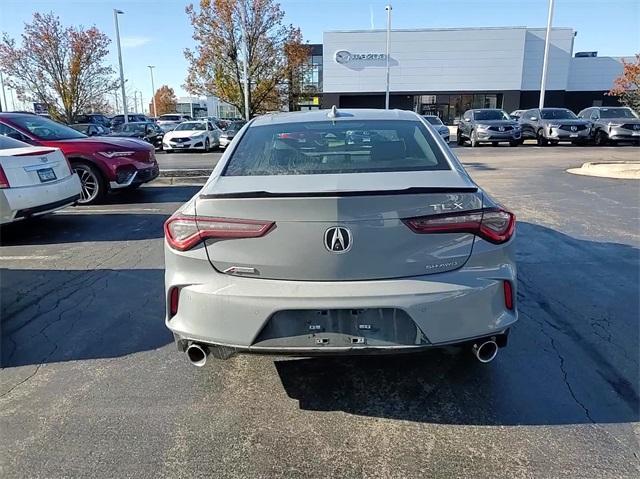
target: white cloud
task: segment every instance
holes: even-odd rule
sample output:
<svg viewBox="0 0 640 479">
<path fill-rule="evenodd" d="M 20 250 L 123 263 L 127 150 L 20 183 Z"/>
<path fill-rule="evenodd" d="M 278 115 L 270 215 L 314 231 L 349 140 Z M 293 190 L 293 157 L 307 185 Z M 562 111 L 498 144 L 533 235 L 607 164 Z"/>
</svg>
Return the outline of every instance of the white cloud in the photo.
<svg viewBox="0 0 640 479">
<path fill-rule="evenodd" d="M 136 36 L 121 37 L 121 46 L 124 48 L 136 48 L 144 45 L 151 42 L 152 39 L 148 37 Z"/>
</svg>

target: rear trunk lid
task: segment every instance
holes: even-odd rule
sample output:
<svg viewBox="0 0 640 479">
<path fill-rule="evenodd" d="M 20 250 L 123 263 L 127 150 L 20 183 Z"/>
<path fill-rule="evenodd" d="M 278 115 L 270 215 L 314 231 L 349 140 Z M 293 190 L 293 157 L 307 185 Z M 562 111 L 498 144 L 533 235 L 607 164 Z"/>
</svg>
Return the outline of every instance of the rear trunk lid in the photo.
<svg viewBox="0 0 640 479">
<path fill-rule="evenodd" d="M 435 214 L 479 209 L 483 206 L 481 193 L 472 182 L 454 170 L 433 171 L 277 176 L 222 176 L 205 186 L 195 203 L 196 216 L 233 218 L 275 221 L 275 226 L 265 236 L 257 238 L 206 240 L 206 249 L 212 266 L 220 272 L 240 271 L 247 276 L 272 279 L 329 281 L 342 280 L 366 280 L 408 277 L 453 270 L 463 266 L 471 253 L 474 236 L 468 233 L 416 234 L 403 223 L 402 219 Z"/>
<path fill-rule="evenodd" d="M 57 149 L 47 148 L 26 147 L 0 150 L 0 163 L 11 188 L 38 185 L 62 179 L 71 175 L 71 171 L 65 158 L 61 151 Z"/>
</svg>

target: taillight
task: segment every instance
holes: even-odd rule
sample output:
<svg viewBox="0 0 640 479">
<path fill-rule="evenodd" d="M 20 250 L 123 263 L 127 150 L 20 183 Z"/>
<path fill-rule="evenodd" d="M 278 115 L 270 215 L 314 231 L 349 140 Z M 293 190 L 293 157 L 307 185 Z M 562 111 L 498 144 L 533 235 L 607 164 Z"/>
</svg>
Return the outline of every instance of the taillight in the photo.
<svg viewBox="0 0 640 479">
<path fill-rule="evenodd" d="M 504 243 L 510 239 L 515 229 L 515 215 L 505 210 L 497 208 L 456 213 L 449 213 L 413 218 L 402 220 L 413 231 L 420 234 L 433 233 L 469 233 L 477 235 L 490 242 L 497 244 Z"/>
<path fill-rule="evenodd" d="M 254 238 L 263 236 L 274 226 L 274 222 L 270 221 L 248 220 L 243 219 L 184 216 L 175 216 L 166 221 L 164 227 L 166 239 L 172 248 L 181 251 L 187 251 L 197 244 L 206 239 Z"/>
<path fill-rule="evenodd" d="M 507 280 L 504 280 L 503 283 L 504 297 L 505 307 L 509 310 L 513 310 L 514 306 L 513 301 L 513 294 L 511 282 Z"/>
<path fill-rule="evenodd" d="M 172 287 L 169 293 L 169 318 L 170 318 L 176 315 L 178 310 L 179 297 L 180 293 L 180 287 Z"/>
<path fill-rule="evenodd" d="M 0 167 L 0 189 L 3 189 L 11 187 L 10 186 L 9 182 L 3 169 L 1 165 Z"/>
</svg>

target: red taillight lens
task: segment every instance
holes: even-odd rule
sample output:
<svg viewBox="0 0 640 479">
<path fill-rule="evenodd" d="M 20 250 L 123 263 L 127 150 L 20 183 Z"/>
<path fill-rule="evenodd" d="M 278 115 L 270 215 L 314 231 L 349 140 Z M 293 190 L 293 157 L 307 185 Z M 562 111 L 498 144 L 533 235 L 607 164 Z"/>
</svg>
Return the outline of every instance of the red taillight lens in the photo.
<svg viewBox="0 0 640 479">
<path fill-rule="evenodd" d="M 0 189 L 3 189 L 11 187 L 10 186 L 9 182 L 3 169 L 1 165 L 0 167 Z"/>
<path fill-rule="evenodd" d="M 169 316 L 170 318 L 176 315 L 178 310 L 179 297 L 180 293 L 180 287 L 172 287 L 169 293 Z"/>
<path fill-rule="evenodd" d="M 435 233 L 469 233 L 477 235 L 490 242 L 497 244 L 504 243 L 510 239 L 515 229 L 515 215 L 505 210 L 499 209 L 487 209 L 456 213 L 448 213 L 402 220 L 413 231 L 420 234 Z"/>
<path fill-rule="evenodd" d="M 168 219 L 164 226 L 165 236 L 170 246 L 175 249 L 181 251 L 188 250 L 205 239 L 253 238 L 263 236 L 274 226 L 274 222 L 270 221 L 248 220 L 243 219 L 184 216 L 178 216 Z"/>
<path fill-rule="evenodd" d="M 504 280 L 503 283 L 504 296 L 505 306 L 508 310 L 513 310 L 514 306 L 513 301 L 513 294 L 511 282 L 507 280 Z"/>
</svg>

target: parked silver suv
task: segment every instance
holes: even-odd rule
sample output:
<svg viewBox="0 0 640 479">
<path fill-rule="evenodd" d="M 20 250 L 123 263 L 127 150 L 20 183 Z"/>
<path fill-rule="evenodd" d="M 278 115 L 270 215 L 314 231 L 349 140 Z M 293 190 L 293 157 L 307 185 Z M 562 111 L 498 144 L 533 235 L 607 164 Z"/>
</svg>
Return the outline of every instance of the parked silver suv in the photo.
<svg viewBox="0 0 640 479">
<path fill-rule="evenodd" d="M 538 145 L 557 144 L 561 141 L 569 141 L 575 144 L 584 144 L 589 140 L 591 129 L 591 124 L 588 120 L 580 119 L 570 110 L 563 108 L 545 108 L 541 109 L 535 108 L 526 111 L 522 113 L 519 120 L 522 130 L 523 139 L 537 139 Z"/>
<path fill-rule="evenodd" d="M 640 146 L 640 119 L 634 111 L 627 107 L 592 107 L 582 110 L 578 115 L 579 118 L 587 119 L 591 121 L 592 127 L 591 137 L 594 141 L 596 145 L 604 145 L 610 142 L 627 141 L 632 141 Z"/>
</svg>

